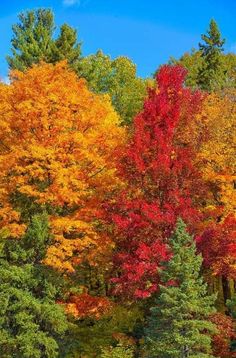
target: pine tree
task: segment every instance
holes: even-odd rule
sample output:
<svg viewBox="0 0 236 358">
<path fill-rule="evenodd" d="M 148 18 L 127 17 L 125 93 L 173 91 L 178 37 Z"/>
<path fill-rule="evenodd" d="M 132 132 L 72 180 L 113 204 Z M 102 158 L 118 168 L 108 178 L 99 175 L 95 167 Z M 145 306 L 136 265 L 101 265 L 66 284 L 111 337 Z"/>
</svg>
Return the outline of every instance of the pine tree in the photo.
<svg viewBox="0 0 236 358">
<path fill-rule="evenodd" d="M 201 357 L 207 358 L 212 357 L 211 352 L 211 340 L 209 333 L 214 332 L 215 327 L 212 323 L 208 321 L 208 316 L 214 312 L 213 306 L 215 297 L 207 295 L 207 286 L 203 282 L 200 272 L 202 261 L 202 257 L 196 254 L 196 246 L 191 236 L 187 233 L 185 223 L 180 219 L 178 219 L 176 229 L 169 243 L 169 247 L 172 253 L 172 257 L 168 262 L 164 264 L 160 274 L 163 285 L 160 286 L 160 292 L 154 307 L 151 308 L 151 313 L 147 323 L 146 334 L 146 345 L 149 358 L 169 358 Z"/>
<path fill-rule="evenodd" d="M 19 240 L 10 240 L 2 239 L 0 249 L 0 299 L 1 303 L 0 308 L 0 346 L 1 358 L 54 358 L 58 357 L 59 347 L 59 343 L 67 327 L 66 319 L 62 309 L 55 301 L 62 283 L 62 278 L 46 267 L 41 262 L 45 255 L 47 246 L 51 240 L 48 228 L 47 218 L 46 214 L 42 213 L 33 216 L 29 227 L 24 237 Z"/>
<path fill-rule="evenodd" d="M 218 27 L 217 23 L 213 20 L 211 20 L 207 34 L 203 34 L 201 37 L 204 42 L 203 44 L 199 43 L 199 47 L 203 61 L 198 73 L 198 77 L 197 81 L 199 86 L 204 90 L 211 91 L 222 88 L 226 80 L 226 72 L 223 65 L 222 58 L 223 47 L 225 40 L 221 38 L 221 34 Z"/>
<path fill-rule="evenodd" d="M 50 63 L 54 63 L 64 59 L 66 59 L 71 66 L 76 66 L 81 54 L 81 44 L 77 42 L 77 32 L 67 24 L 61 26 L 59 35 L 57 39 L 54 39 L 54 33 L 56 29 L 54 21 L 54 16 L 51 10 L 40 8 L 42 9 L 28 11 L 19 15 L 19 23 L 13 25 L 12 27 L 14 36 L 11 41 L 12 45 L 12 56 L 7 56 L 7 59 L 10 69 L 16 69 L 23 71 L 34 64 L 43 61 Z"/>
</svg>

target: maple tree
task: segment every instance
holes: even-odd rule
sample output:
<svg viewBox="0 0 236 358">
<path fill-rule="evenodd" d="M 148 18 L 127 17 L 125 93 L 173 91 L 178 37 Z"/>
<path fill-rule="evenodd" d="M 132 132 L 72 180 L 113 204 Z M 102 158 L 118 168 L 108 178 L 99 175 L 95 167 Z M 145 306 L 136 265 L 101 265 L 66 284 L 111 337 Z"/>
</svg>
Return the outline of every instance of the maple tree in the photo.
<svg viewBox="0 0 236 358">
<path fill-rule="evenodd" d="M 236 207 L 235 196 L 235 182 L 236 178 L 235 155 L 235 132 L 236 126 L 235 122 L 236 114 L 235 89 L 225 91 L 224 95 L 212 94 L 206 97 L 203 105 L 202 112 L 198 121 L 198 131 L 206 133 L 205 140 L 201 142 L 198 152 L 197 159 L 199 163 L 203 178 L 208 185 L 208 190 L 211 195 L 211 199 L 207 204 L 218 211 L 220 216 L 226 216 L 233 213 Z"/>
<path fill-rule="evenodd" d="M 181 66 L 163 66 L 157 74 L 157 87 L 149 90 L 149 95 L 144 104 L 144 109 L 135 117 L 133 135 L 124 155 L 122 154 L 120 170 L 121 176 L 127 180 L 127 187 L 119 199 L 119 203 L 114 205 L 112 219 L 116 226 L 117 253 L 114 259 L 115 267 L 119 267 L 120 272 L 118 277 L 113 279 L 115 286 L 115 292 L 124 292 L 137 298 L 146 298 L 158 288 L 158 278 L 156 271 L 160 261 L 166 260 L 168 256 L 165 247 L 166 240 L 175 225 L 177 217 L 181 215 L 192 229 L 199 217 L 199 213 L 196 208 L 201 200 L 202 188 L 200 178 L 193 164 L 194 155 L 188 135 L 184 135 L 184 128 L 187 123 L 191 122 L 200 109 L 202 97 L 200 92 L 193 92 L 183 86 L 186 72 Z"/>
<path fill-rule="evenodd" d="M 214 289 L 221 292 L 218 296 L 218 301 L 224 303 L 227 299 L 231 297 L 234 291 L 234 286 L 231 281 L 235 279 L 235 262 L 236 254 L 235 249 L 236 239 L 235 235 L 236 229 L 235 210 L 236 206 L 235 197 L 235 115 L 235 89 L 226 90 L 221 94 L 217 94 L 213 93 L 204 98 L 201 115 L 197 118 L 195 131 L 201 134 L 201 139 L 197 148 L 196 165 L 199 169 L 206 186 L 208 195 L 202 208 L 202 212 L 206 219 L 202 222 L 203 234 L 198 239 L 198 248 L 203 253 L 205 267 L 211 271 L 212 277 L 209 281 Z"/>
<path fill-rule="evenodd" d="M 219 357 L 224 358 L 234 357 L 235 355 L 231 352 L 230 347 L 231 340 L 235 339 L 235 336 L 234 323 L 231 317 L 225 315 L 221 313 L 217 312 L 210 317 L 211 322 L 216 325 L 217 331 L 212 337 L 212 343 L 213 353 L 215 357 Z"/>
<path fill-rule="evenodd" d="M 212 224 L 205 230 L 201 236 L 197 238 L 198 249 L 202 252 L 204 259 L 204 263 L 206 267 L 211 269 L 213 275 L 220 275 L 225 277 L 230 278 L 236 279 L 236 270 L 235 266 L 236 252 L 236 222 L 235 217 L 231 215 L 227 217 L 223 222 L 217 223 Z"/>
<path fill-rule="evenodd" d="M 93 94 L 88 90 L 84 80 L 78 79 L 73 71 L 69 69 L 65 61 L 54 65 L 43 63 L 35 66 L 24 73 L 18 72 L 12 72 L 12 81 L 10 85 L 0 84 L 0 110 L 1 114 L 0 133 L 1 150 L 0 155 L 0 166 L 1 170 L 0 187 L 1 207 L 0 211 L 1 223 L 1 229 L 6 237 L 20 237 L 28 224 L 32 210 L 38 211 L 42 206 L 47 210 L 54 239 L 54 244 L 49 247 L 45 263 L 61 270 L 74 271 L 73 264 L 76 265 L 82 260 L 85 253 L 88 261 L 91 254 L 91 262 L 95 261 L 93 251 L 95 249 L 97 258 L 111 244 L 111 240 L 99 228 L 99 219 L 101 215 L 100 204 L 110 192 L 114 190 L 120 182 L 117 178 L 115 166 L 116 160 L 115 152 L 125 139 L 125 130 L 119 127 L 119 119 L 112 108 L 108 97 Z"/>
</svg>

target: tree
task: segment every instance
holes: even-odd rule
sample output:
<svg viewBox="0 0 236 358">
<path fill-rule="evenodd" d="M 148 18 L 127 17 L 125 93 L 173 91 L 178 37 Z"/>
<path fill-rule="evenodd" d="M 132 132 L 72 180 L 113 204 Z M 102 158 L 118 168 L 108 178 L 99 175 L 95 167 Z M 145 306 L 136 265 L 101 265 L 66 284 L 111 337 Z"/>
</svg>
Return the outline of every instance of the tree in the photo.
<svg viewBox="0 0 236 358">
<path fill-rule="evenodd" d="M 122 120 L 122 124 L 131 124 L 135 115 L 141 110 L 146 93 L 147 82 L 136 75 L 136 67 L 131 60 L 126 57 L 120 56 L 113 60 L 108 56 L 103 54 L 102 51 L 98 51 L 96 54 L 85 57 L 81 60 L 78 66 L 77 72 L 79 76 L 86 79 L 90 90 L 96 93 L 108 93 L 111 98 L 113 106 L 120 115 Z"/>
<path fill-rule="evenodd" d="M 199 168 L 205 181 L 208 185 L 208 190 L 211 194 L 211 200 L 207 202 L 210 207 L 219 210 L 218 220 L 223 217 L 233 213 L 236 207 L 235 196 L 236 167 L 235 162 L 235 151 L 234 144 L 235 140 L 234 135 L 235 131 L 236 105 L 235 99 L 236 94 L 234 89 L 225 92 L 222 96 L 215 94 L 207 96 L 202 107 L 202 112 L 199 118 L 197 130 L 205 135 L 205 139 L 201 141 L 198 151 L 197 158 Z"/>
<path fill-rule="evenodd" d="M 146 338 L 148 357 L 172 357 L 213 357 L 211 354 L 211 340 L 209 333 L 214 332 L 214 325 L 209 320 L 209 315 L 214 312 L 213 305 L 216 297 L 207 295 L 207 287 L 200 275 L 202 261 L 202 257 L 196 253 L 196 245 L 192 238 L 188 233 L 184 222 L 180 219 L 178 219 L 175 231 L 170 240 L 168 245 L 172 255 L 169 261 L 163 264 L 160 275 L 161 279 L 160 291 L 147 321 Z"/>
<path fill-rule="evenodd" d="M 222 47 L 225 42 L 222 38 L 217 24 L 214 20 L 211 20 L 207 34 L 203 34 L 201 37 L 204 42 L 203 44 L 199 43 L 199 47 L 203 61 L 202 65 L 199 71 L 198 78 L 198 85 L 203 89 L 208 91 L 212 91 L 215 89 L 221 89 L 225 80 L 225 75 L 223 65 L 221 58 L 221 54 L 223 51 L 223 47 Z"/>
<path fill-rule="evenodd" d="M 143 314 L 137 306 L 133 305 L 120 305 L 113 302 L 113 306 L 111 310 L 99 318 L 99 319 L 94 316 L 86 317 L 82 317 L 72 323 L 73 325 L 71 329 L 67 334 L 65 338 L 62 353 L 62 357 L 78 357 L 82 356 L 91 357 L 101 357 L 102 352 L 107 355 L 114 353 L 114 354 L 131 354 L 131 352 L 135 346 L 135 340 L 132 335 L 139 321 L 143 323 Z M 111 347 L 115 347 L 114 352 Z"/>
<path fill-rule="evenodd" d="M 17 69 L 23 71 L 35 64 L 41 61 L 52 63 L 66 59 L 71 66 L 75 66 L 79 59 L 81 54 L 80 44 L 77 41 L 77 35 L 75 30 L 66 24 L 61 26 L 58 38 L 54 40 L 54 34 L 55 30 L 54 17 L 52 11 L 47 9 L 39 9 L 34 11 L 28 11 L 19 15 L 19 23 L 13 25 L 13 30 L 14 36 L 12 40 L 12 56 L 7 56 L 8 63 L 11 69 Z"/>
<path fill-rule="evenodd" d="M 134 358 L 133 349 L 125 346 L 119 345 L 115 347 L 111 347 L 103 349 L 101 356 L 101 358 Z"/>
<path fill-rule="evenodd" d="M 62 277 L 58 277 L 41 263 L 45 256 L 47 247 L 51 240 L 48 226 L 47 215 L 44 213 L 32 216 L 32 220 L 25 235 L 19 240 L 6 241 L 5 239 L 1 239 L 1 249 L 0 272 L 1 277 L 0 290 L 1 307 L 0 308 L 0 345 L 1 357 L 6 358 L 53 358 L 58 356 L 60 342 L 67 328 L 67 323 L 65 315 L 61 307 L 55 303 L 56 298 L 60 293 L 60 287 L 63 281 Z"/>
<path fill-rule="evenodd" d="M 187 69 L 186 84 L 190 88 L 194 89 L 198 88 L 198 79 L 199 71 L 202 65 L 203 59 L 203 58 L 200 51 L 193 48 L 191 52 L 187 52 L 182 55 L 179 59 L 175 59 L 174 57 L 170 57 L 169 64 L 174 65 L 178 65 L 183 67 Z"/>
<path fill-rule="evenodd" d="M 0 135 L 1 146 L 0 157 L 0 165 L 2 172 L 0 181 L 1 203 L 0 211 L 2 232 L 6 233 L 6 237 L 20 237 L 29 223 L 28 211 L 32 210 L 32 205 L 44 206 L 48 212 L 51 228 L 55 238 L 53 244 L 49 247 L 45 263 L 61 270 L 74 271 L 74 267 L 85 260 L 91 264 L 102 263 L 105 256 L 106 248 L 112 247 L 112 242 L 101 228 L 102 210 L 102 203 L 116 189 L 120 182 L 116 174 L 116 152 L 125 139 L 125 130 L 119 127 L 119 119 L 106 96 L 99 96 L 91 93 L 87 88 L 84 80 L 79 80 L 74 72 L 68 68 L 65 62 L 54 65 L 46 63 L 32 67 L 24 73 L 18 72 L 13 73 L 14 78 L 10 86 L 1 84 L 0 89 L 1 104 L 0 109 L 1 114 Z"/>
<path fill-rule="evenodd" d="M 234 355 L 231 351 L 231 341 L 236 338 L 236 336 L 234 328 L 234 323 L 231 317 L 218 312 L 217 312 L 210 317 L 211 322 L 212 322 L 216 325 L 217 329 L 217 333 L 213 334 L 212 339 L 212 345 L 213 353 L 215 357 L 226 358 L 233 357 Z"/>
<path fill-rule="evenodd" d="M 192 49 L 191 51 L 184 54 L 178 59 L 171 57 L 168 63 L 174 65 L 179 65 L 187 69 L 188 73 L 187 74 L 185 83 L 189 87 L 193 89 L 200 87 L 198 83 L 199 81 L 199 72 L 203 65 L 204 60 L 201 54 L 200 50 Z M 236 74 L 235 70 L 236 66 L 236 55 L 233 53 L 226 53 L 228 54 L 221 53 L 222 68 L 224 71 L 225 77 L 224 82 L 222 85 L 222 89 L 236 88 Z"/>
<path fill-rule="evenodd" d="M 186 72 L 181 66 L 163 66 L 157 74 L 157 87 L 149 90 L 149 95 L 145 102 L 143 110 L 135 117 L 133 135 L 125 151 L 121 156 L 120 174 L 127 185 L 123 192 L 118 198 L 116 203 L 108 208 L 111 222 L 115 223 L 116 251 L 114 258 L 114 266 L 119 274 L 114 278 L 115 292 L 135 298 L 146 298 L 158 289 L 158 276 L 156 272 L 160 262 L 168 258 L 165 246 L 167 238 L 175 226 L 177 217 L 181 214 L 193 231 L 199 218 L 198 206 L 203 194 L 200 177 L 194 166 L 194 152 L 191 146 L 192 137 L 186 129 L 199 111 L 201 107 L 201 93 L 191 91 L 183 86 Z"/>
<path fill-rule="evenodd" d="M 79 77 L 85 78 L 91 91 L 98 94 L 109 94 L 113 105 L 121 117 L 121 122 L 126 125 L 131 123 L 133 118 L 142 107 L 143 101 L 146 95 L 146 89 L 148 82 L 137 76 L 136 71 L 136 67 L 131 60 L 126 57 L 121 56 L 113 60 L 108 56 L 99 51 L 95 54 L 83 57 L 81 55 L 81 43 L 77 42 L 77 31 L 65 23 L 61 26 L 59 35 L 55 39 L 55 30 L 54 17 L 52 11 L 47 9 L 41 9 L 19 14 L 20 23 L 13 25 L 13 30 L 14 36 L 12 40 L 12 56 L 7 56 L 7 60 L 11 69 L 17 69 L 23 71 L 35 64 L 41 61 L 49 63 L 55 63 L 66 59 L 68 63 L 75 71 Z"/>
<path fill-rule="evenodd" d="M 208 224 L 208 227 L 203 233 L 197 240 L 198 248 L 202 254 L 204 258 L 204 266 L 211 270 L 213 276 L 221 276 L 228 279 L 236 279 L 236 270 L 235 266 L 236 252 L 236 220 L 234 216 L 230 215 L 223 220 L 219 223 Z"/>
</svg>

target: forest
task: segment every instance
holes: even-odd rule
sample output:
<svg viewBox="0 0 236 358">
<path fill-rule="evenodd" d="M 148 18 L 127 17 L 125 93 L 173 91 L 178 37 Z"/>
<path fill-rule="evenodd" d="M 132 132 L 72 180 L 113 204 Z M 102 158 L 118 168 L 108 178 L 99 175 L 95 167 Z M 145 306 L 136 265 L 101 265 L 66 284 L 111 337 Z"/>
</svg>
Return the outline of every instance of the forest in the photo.
<svg viewBox="0 0 236 358">
<path fill-rule="evenodd" d="M 7 59 L 9 70 L 9 83 L 2 81 L 0 87 L 0 358 L 191 358 L 236 357 L 236 124 L 236 54 L 224 52 L 225 41 L 215 20 L 210 20 L 208 28 L 201 36 L 196 47 L 178 58 L 170 57 L 168 63 L 156 67 L 156 72 L 148 78 L 138 77 L 135 63 L 125 56 L 112 58 L 102 51 L 86 56 L 76 30 L 68 24 L 56 26 L 52 10 L 42 8 L 21 13 L 12 28 L 11 52 Z"/>
</svg>

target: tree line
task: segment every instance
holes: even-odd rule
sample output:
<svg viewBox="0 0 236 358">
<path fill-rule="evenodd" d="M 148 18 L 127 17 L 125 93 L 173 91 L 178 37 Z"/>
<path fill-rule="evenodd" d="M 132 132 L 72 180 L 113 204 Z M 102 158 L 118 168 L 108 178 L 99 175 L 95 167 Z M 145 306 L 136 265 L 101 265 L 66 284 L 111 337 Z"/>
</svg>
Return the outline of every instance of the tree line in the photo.
<svg viewBox="0 0 236 358">
<path fill-rule="evenodd" d="M 110 358 L 234 357 L 236 344 L 235 323 L 236 307 L 235 290 L 236 268 L 235 173 L 236 55 L 224 53 L 223 46 L 225 42 L 215 21 L 211 20 L 207 33 L 203 35 L 198 49 L 185 54 L 179 59 L 170 58 L 169 62 L 159 67 L 152 77 L 145 79 L 137 76 L 135 64 L 127 57 L 121 56 L 114 59 L 100 51 L 90 56 L 83 56 L 76 30 L 66 24 L 61 25 L 57 37 L 53 12 L 46 8 L 20 14 L 18 23 L 13 26 L 11 55 L 7 57 L 10 71 L 10 84 L 0 83 L 0 300 L 0 356 L 4 358 L 84 358 L 89 357 Z"/>
</svg>

